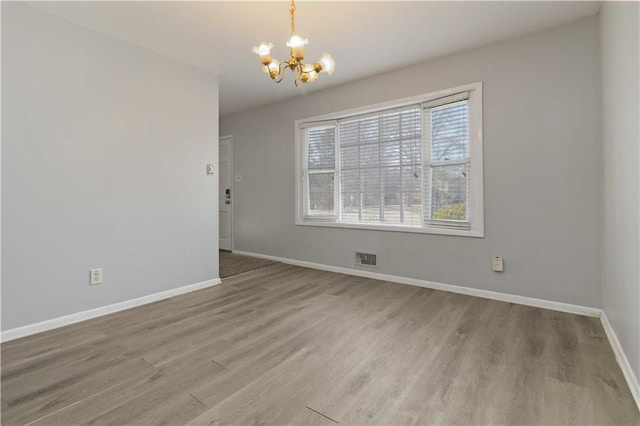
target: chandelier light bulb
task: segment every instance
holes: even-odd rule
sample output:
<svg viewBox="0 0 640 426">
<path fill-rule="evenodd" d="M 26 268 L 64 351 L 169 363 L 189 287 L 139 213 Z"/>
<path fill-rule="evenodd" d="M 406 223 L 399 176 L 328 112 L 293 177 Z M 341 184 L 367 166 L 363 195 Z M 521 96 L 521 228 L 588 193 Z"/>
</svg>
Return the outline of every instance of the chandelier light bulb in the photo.
<svg viewBox="0 0 640 426">
<path fill-rule="evenodd" d="M 271 63 L 272 59 L 270 52 L 273 47 L 273 43 L 267 43 L 262 42 L 258 47 L 253 47 L 253 52 L 260 56 L 259 57 L 262 64 L 267 65 Z"/>
<path fill-rule="evenodd" d="M 277 77 L 280 71 L 280 61 L 276 59 L 274 59 L 270 64 L 266 66 L 267 70 L 267 73 L 273 78 Z"/>
<path fill-rule="evenodd" d="M 293 35 L 290 40 L 290 41 L 286 43 L 287 46 L 292 48 L 297 47 L 301 47 L 307 44 L 308 44 L 308 39 L 303 39 L 299 36 L 297 35 Z"/>
<path fill-rule="evenodd" d="M 304 58 L 304 46 L 309 43 L 307 39 L 303 39 L 297 35 L 293 35 L 290 40 L 290 41 L 285 44 L 291 49 L 291 56 L 299 60 Z"/>
<path fill-rule="evenodd" d="M 307 82 L 313 82 L 317 80 L 319 76 L 319 74 L 314 70 L 307 72 Z"/>
<path fill-rule="evenodd" d="M 322 72 L 325 72 L 331 75 L 334 73 L 335 69 L 335 61 L 329 54 L 325 53 L 323 53 L 319 61 L 322 67 Z"/>
</svg>

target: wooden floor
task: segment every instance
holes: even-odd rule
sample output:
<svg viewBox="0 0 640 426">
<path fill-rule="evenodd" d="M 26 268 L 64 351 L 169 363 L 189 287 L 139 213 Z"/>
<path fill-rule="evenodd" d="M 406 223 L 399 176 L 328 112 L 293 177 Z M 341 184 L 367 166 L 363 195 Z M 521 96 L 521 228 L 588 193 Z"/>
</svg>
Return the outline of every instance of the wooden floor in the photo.
<svg viewBox="0 0 640 426">
<path fill-rule="evenodd" d="M 280 264 L 225 279 L 222 285 L 8 343 L 2 345 L 2 425 L 13 424 L 281 424 L 335 425 L 351 424 L 640 424 L 639 414 L 598 319 Z"/>
<path fill-rule="evenodd" d="M 271 260 L 249 256 L 239 254 L 224 250 L 219 250 L 219 274 L 220 278 L 225 278 L 242 273 L 268 266 L 277 262 Z"/>
</svg>

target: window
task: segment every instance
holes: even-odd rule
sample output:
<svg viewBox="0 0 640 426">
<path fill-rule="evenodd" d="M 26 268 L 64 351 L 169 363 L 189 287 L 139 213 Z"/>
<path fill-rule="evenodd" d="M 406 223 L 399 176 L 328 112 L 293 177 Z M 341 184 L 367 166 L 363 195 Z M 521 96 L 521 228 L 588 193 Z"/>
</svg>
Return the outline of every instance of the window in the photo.
<svg viewBox="0 0 640 426">
<path fill-rule="evenodd" d="M 483 236 L 482 188 L 481 87 L 479 83 L 441 93 L 418 97 L 391 105 L 379 106 L 368 111 L 354 111 L 297 122 L 298 173 L 297 223 L 304 225 L 331 226 L 473 236 Z"/>
<path fill-rule="evenodd" d="M 306 215 L 310 217 L 324 217 L 335 218 L 335 201 L 336 189 L 335 185 L 336 167 L 336 126 L 331 124 L 327 125 L 318 123 L 304 129 L 305 151 L 305 169 L 306 173 L 305 186 L 305 195 Z"/>
</svg>

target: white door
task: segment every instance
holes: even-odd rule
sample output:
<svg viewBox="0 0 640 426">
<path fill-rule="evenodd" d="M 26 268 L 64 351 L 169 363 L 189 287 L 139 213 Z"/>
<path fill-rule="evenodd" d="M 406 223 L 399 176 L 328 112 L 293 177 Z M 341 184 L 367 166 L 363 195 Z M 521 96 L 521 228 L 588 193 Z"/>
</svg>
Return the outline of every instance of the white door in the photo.
<svg viewBox="0 0 640 426">
<path fill-rule="evenodd" d="M 225 250 L 232 250 L 232 182 L 233 170 L 232 147 L 232 136 L 226 136 L 219 139 L 219 233 L 219 248 Z"/>
</svg>

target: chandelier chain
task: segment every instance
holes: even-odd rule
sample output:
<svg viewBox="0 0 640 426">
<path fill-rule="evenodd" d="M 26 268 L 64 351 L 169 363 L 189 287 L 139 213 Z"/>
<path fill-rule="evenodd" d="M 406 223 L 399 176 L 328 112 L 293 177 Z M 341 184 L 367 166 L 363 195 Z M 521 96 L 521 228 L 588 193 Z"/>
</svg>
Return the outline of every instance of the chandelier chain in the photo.
<svg viewBox="0 0 640 426">
<path fill-rule="evenodd" d="M 296 7 L 294 1 L 295 0 L 291 0 L 290 14 L 291 18 L 291 36 L 294 36 L 295 34 L 295 27 L 294 18 Z"/>
</svg>

